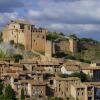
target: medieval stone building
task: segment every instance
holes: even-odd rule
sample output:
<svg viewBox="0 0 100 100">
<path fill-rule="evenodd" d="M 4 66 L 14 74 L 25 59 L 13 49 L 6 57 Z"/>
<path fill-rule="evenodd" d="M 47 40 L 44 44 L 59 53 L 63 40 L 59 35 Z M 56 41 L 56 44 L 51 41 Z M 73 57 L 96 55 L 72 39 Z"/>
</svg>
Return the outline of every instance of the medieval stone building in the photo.
<svg viewBox="0 0 100 100">
<path fill-rule="evenodd" d="M 54 42 L 55 46 L 55 52 L 60 52 L 69 53 L 73 53 L 77 52 L 77 41 L 75 39 L 68 37 L 63 38 L 65 39 L 61 39 Z"/>
<path fill-rule="evenodd" d="M 13 21 L 13 20 L 5 26 L 3 30 L 3 41 L 6 42 L 14 41 L 14 43 L 20 43 L 24 45 L 26 50 L 33 50 L 41 52 L 45 52 L 46 38 L 46 34 L 48 31 L 47 29 L 41 28 L 35 28 L 35 26 L 30 24 L 29 22 L 17 20 Z"/>
</svg>

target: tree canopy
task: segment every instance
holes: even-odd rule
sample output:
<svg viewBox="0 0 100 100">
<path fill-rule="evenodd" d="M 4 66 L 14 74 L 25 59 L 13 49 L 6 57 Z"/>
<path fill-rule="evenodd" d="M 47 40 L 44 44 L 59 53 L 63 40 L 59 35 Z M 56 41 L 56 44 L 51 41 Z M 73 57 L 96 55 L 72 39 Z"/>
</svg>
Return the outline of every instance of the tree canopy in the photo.
<svg viewBox="0 0 100 100">
<path fill-rule="evenodd" d="M 20 62 L 18 61 L 23 59 L 23 56 L 19 54 L 15 54 L 13 57 L 15 60 L 15 62 Z"/>
<path fill-rule="evenodd" d="M 24 89 L 22 87 L 21 92 L 21 98 L 20 96 L 21 100 L 25 100 Z"/>
<path fill-rule="evenodd" d="M 64 34 L 62 33 L 54 32 L 50 32 L 48 33 L 46 38 L 48 39 L 46 40 L 54 40 L 64 37 Z"/>
<path fill-rule="evenodd" d="M 7 85 L 5 89 L 5 93 L 4 97 L 5 95 L 5 100 L 16 100 L 15 97 L 16 99 L 15 94 L 11 86 L 12 85 Z"/>
</svg>

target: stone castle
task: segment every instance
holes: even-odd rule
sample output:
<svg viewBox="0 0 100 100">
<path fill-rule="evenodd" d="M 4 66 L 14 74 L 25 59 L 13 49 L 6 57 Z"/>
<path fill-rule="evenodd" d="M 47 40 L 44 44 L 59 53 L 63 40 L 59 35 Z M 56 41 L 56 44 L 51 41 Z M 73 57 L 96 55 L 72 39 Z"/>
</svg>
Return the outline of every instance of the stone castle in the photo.
<svg viewBox="0 0 100 100">
<path fill-rule="evenodd" d="M 7 42 L 14 41 L 14 43 L 19 43 L 24 45 L 26 50 L 31 51 L 29 50 L 36 51 L 42 53 L 43 53 L 48 56 L 52 56 L 52 54 L 53 54 L 57 51 L 66 52 L 64 53 L 69 52 L 73 53 L 77 51 L 77 43 L 74 39 L 70 38 L 69 38 L 65 40 L 59 40 L 53 43 L 50 41 L 46 40 L 46 37 L 48 33 L 48 30 L 44 28 L 36 28 L 35 25 L 33 25 L 26 21 L 16 20 L 12 20 L 4 27 L 3 32 L 3 41 L 7 43 Z"/>
<path fill-rule="evenodd" d="M 15 43 L 20 43 L 24 45 L 26 50 L 30 50 L 35 49 L 33 50 L 44 52 L 45 49 L 46 35 L 48 31 L 47 29 L 39 28 L 35 28 L 35 26 L 30 24 L 29 22 L 16 20 L 17 21 L 12 21 L 8 24 L 6 26 L 3 31 L 3 38 L 4 42 L 10 42 L 12 39 L 14 42 Z"/>
</svg>

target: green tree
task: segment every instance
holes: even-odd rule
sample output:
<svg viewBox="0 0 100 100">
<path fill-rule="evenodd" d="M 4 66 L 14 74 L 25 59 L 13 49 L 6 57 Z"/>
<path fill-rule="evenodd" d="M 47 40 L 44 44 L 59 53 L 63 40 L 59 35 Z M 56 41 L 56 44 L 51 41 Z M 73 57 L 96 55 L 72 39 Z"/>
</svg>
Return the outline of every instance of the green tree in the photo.
<svg viewBox="0 0 100 100">
<path fill-rule="evenodd" d="M 98 44 L 100 42 L 98 41 L 97 41 L 91 38 L 82 38 L 81 37 L 80 42 L 85 43 L 89 43 Z"/>
<path fill-rule="evenodd" d="M 3 93 L 1 96 L 0 94 L 0 100 L 5 100 Z"/>
<path fill-rule="evenodd" d="M 64 34 L 62 33 L 52 32 L 50 32 L 48 33 L 46 38 L 48 39 L 46 40 L 53 40 L 60 39 L 64 37 Z"/>
<path fill-rule="evenodd" d="M 81 71 L 79 72 L 75 72 L 70 75 L 72 77 L 79 77 L 81 80 L 83 82 L 88 80 L 88 76 L 84 73 Z"/>
<path fill-rule="evenodd" d="M 19 54 L 15 54 L 13 57 L 15 60 L 15 62 L 20 62 L 18 61 L 23 59 L 23 56 Z"/>
<path fill-rule="evenodd" d="M 5 96 L 4 94 L 5 100 L 16 100 L 15 94 L 11 86 L 12 85 L 7 85 L 5 89 Z"/>
<path fill-rule="evenodd" d="M 71 34 L 70 36 L 69 34 L 69 37 L 74 39 L 78 39 L 78 38 L 75 34 Z"/>
<path fill-rule="evenodd" d="M 21 98 L 20 96 L 21 100 L 25 100 L 24 89 L 22 87 L 21 92 Z"/>
</svg>

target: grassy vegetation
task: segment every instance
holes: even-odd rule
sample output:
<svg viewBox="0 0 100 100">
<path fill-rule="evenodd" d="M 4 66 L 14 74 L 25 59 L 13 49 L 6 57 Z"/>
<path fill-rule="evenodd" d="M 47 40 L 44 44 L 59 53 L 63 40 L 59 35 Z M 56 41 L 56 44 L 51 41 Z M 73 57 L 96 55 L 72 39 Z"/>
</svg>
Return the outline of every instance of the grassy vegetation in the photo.
<svg viewBox="0 0 100 100">
<path fill-rule="evenodd" d="M 0 59 L 3 59 L 11 57 L 10 56 L 7 52 L 5 52 L 2 50 L 0 50 Z"/>
<path fill-rule="evenodd" d="M 100 42 L 95 40 L 91 38 L 79 38 L 75 35 L 73 34 L 68 36 L 74 39 L 78 40 L 78 43 L 81 44 L 88 44 L 95 45 L 95 47 L 93 48 L 87 48 L 81 46 L 83 45 L 80 46 L 82 47 L 79 47 L 78 48 L 78 52 L 73 54 L 73 55 L 69 53 L 67 54 L 66 54 L 62 52 L 55 53 L 57 54 L 53 56 L 55 57 L 68 59 L 77 60 L 78 60 L 82 62 L 91 63 L 91 61 L 96 61 L 100 60 Z M 49 32 L 47 36 L 48 41 L 49 40 L 64 39 L 64 35 L 62 32 L 62 34 L 55 32 Z"/>
<path fill-rule="evenodd" d="M 54 54 L 54 57 L 59 58 L 69 59 L 73 60 L 77 60 L 81 62 L 90 63 L 92 62 L 90 61 L 92 60 L 83 58 L 83 54 L 82 56 L 81 53 L 70 54 L 66 54 L 62 52 L 58 52 L 58 54 L 57 52 L 55 56 Z"/>
<path fill-rule="evenodd" d="M 82 52 L 82 57 L 87 60 L 95 61 L 100 60 L 100 48 L 91 48 L 93 49 L 89 49 Z"/>
</svg>

